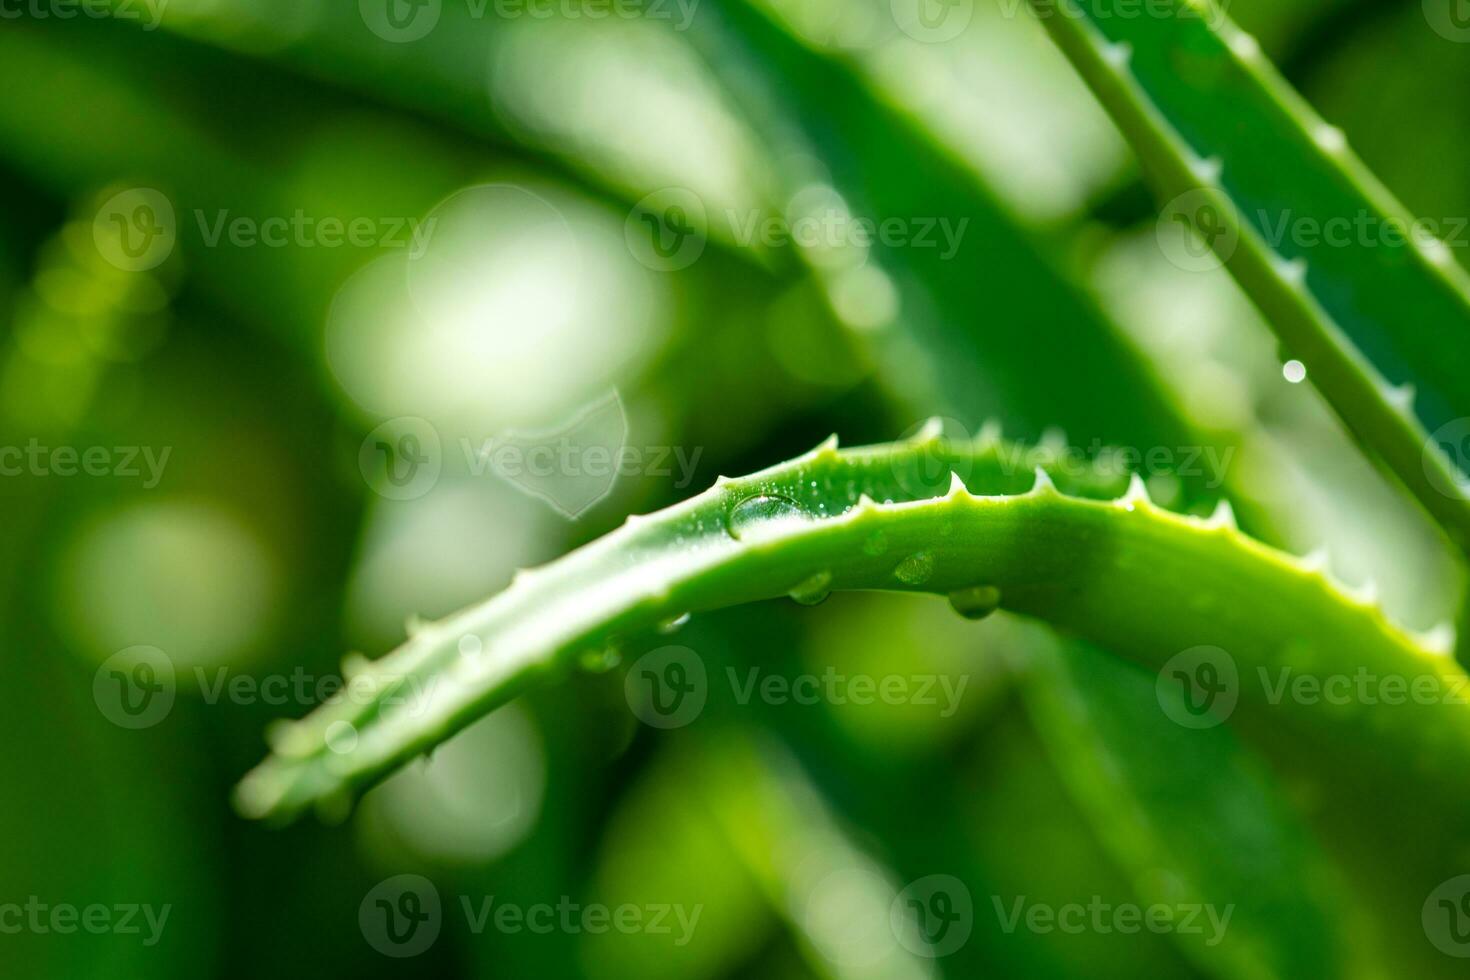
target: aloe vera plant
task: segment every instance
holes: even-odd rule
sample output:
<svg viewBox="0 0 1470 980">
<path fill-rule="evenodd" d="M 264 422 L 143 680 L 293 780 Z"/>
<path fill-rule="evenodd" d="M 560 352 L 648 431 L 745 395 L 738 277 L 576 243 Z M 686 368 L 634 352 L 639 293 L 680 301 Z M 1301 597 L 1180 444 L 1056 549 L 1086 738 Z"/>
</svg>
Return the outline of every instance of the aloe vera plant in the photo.
<svg viewBox="0 0 1470 980">
<path fill-rule="evenodd" d="M 1072 0 L 1040 0 L 1033 5 L 1044 24 L 1136 148 L 1170 209 L 1166 216 L 1193 227 L 1253 299 L 1286 347 L 1350 429 L 1405 485 L 1462 549 L 1470 540 L 1470 505 L 1457 442 L 1429 436 L 1470 412 L 1463 352 L 1442 340 L 1470 326 L 1470 276 L 1456 263 L 1449 246 L 1419 224 L 1352 152 L 1343 133 L 1319 117 L 1277 74 L 1253 37 L 1236 27 L 1211 0 L 1180 0 L 1164 5 L 1161 17 L 1105 17 Z"/>
<path fill-rule="evenodd" d="M 315 803 L 335 803 L 433 746 L 538 679 L 571 668 L 590 654 L 594 664 L 620 635 L 705 610 L 785 595 L 811 603 L 838 589 L 895 589 L 945 594 L 960 615 L 982 617 L 1000 608 L 1043 618 L 1156 666 L 1203 638 L 1233 651 L 1246 670 L 1318 665 L 1329 655 L 1346 665 L 1423 680 L 1449 695 L 1466 682 L 1441 637 L 1418 636 L 1387 621 L 1370 596 L 1357 596 L 1325 576 L 1319 565 L 1271 550 L 1239 534 L 1227 503 L 1206 519 L 1177 516 L 1154 506 L 1136 478 L 1111 501 L 1061 493 L 1043 467 L 1017 477 L 1006 470 L 1006 444 L 952 448 L 931 432 L 908 444 L 840 452 L 831 442 L 788 464 L 720 485 L 662 514 L 631 519 L 622 530 L 544 568 L 526 571 L 500 596 L 442 622 L 415 624 L 408 643 L 382 660 L 345 662 L 344 675 L 374 692 L 371 701 L 331 708 L 272 729 L 273 756 L 241 782 L 237 801 L 252 816 L 292 815 Z M 1470 752 L 1470 712 L 1404 712 L 1374 740 L 1413 754 L 1413 764 L 1426 778 L 1449 784 Z M 1318 737 L 1379 729 L 1381 723 L 1323 708 L 1285 720 Z M 1276 614 L 1251 608 L 1251 596 L 1265 592 L 1291 598 Z M 409 710 L 400 699 L 410 681 L 433 692 L 425 705 Z M 936 461 L 948 482 L 943 493 L 915 486 Z M 1186 567 L 1209 571 L 1211 588 L 1198 590 L 1183 574 Z M 1309 627 L 1310 642 L 1283 645 L 1279 637 Z"/>
<path fill-rule="evenodd" d="M 600 23 L 579 5 L 417 4 L 314 0 L 259 6 L 224 0 L 125 25 L 35 15 L 6 20 L 0 70 L 18 94 L 0 109 L 0 161 L 22 206 L 0 242 L 0 299 L 23 311 L 0 373 L 0 425 L 30 404 L 59 414 L 99 330 L 57 331 L 107 298 L 78 284 L 100 186 L 157 187 L 178 211 L 174 253 L 160 274 L 184 336 L 205 322 L 247 327 L 220 352 L 179 356 L 176 375 L 228 374 L 256 358 L 303 391 L 291 426 L 220 427 L 206 445 L 299 444 L 315 479 L 230 480 L 228 497 L 270 534 L 321 523 L 320 547 L 279 546 L 288 617 L 239 616 L 268 639 L 229 669 L 337 672 L 333 629 L 366 651 L 393 646 L 403 608 L 432 609 L 388 655 L 340 662 L 351 696 L 293 710 L 193 703 L 200 651 L 176 644 L 178 706 L 155 735 L 190 733 L 206 752 L 241 737 L 222 768 L 244 770 L 266 716 L 269 753 L 234 789 L 239 814 L 277 824 L 314 809 L 334 823 L 374 784 L 352 827 L 271 835 L 221 814 L 244 889 L 282 879 L 281 919 L 357 915 L 367 945 L 397 956 L 396 925 L 422 915 L 343 870 L 423 873 L 442 891 L 443 955 L 498 973 L 607 977 L 1082 975 L 1453 977 L 1470 906 L 1457 890 L 1470 832 L 1470 684 L 1448 625 L 1470 535 L 1464 463 L 1470 282 L 1445 242 L 1407 232 L 1413 217 L 1262 55 L 1289 41 L 1349 62 L 1366 7 L 1325 0 L 1291 10 L 1233 7 L 1260 44 L 1205 0 L 1110 6 L 1073 0 L 999 1 L 954 41 L 973 4 L 764 0 L 628 5 Z M 438 199 L 493 176 L 565 206 L 570 248 L 494 294 L 497 269 L 447 282 L 496 314 L 406 333 L 396 305 L 363 303 L 394 355 L 364 369 L 414 389 L 482 384 L 469 359 L 508 354 L 528 401 L 582 354 L 572 312 L 539 336 L 540 299 L 597 291 L 592 330 L 615 333 L 601 288 L 626 283 L 629 360 L 604 372 L 627 402 L 627 435 L 704 451 L 695 482 L 627 479 L 575 521 L 551 520 L 448 452 L 440 485 L 409 501 L 334 472 L 373 414 L 422 414 L 444 441 L 523 429 L 506 404 L 467 390 L 450 419 L 428 404 L 378 412 L 321 365 L 318 327 L 368 253 L 320 248 L 238 249 L 200 239 L 201 215 L 420 218 Z M 661 730 L 636 703 L 694 696 L 686 658 L 739 676 L 961 670 L 969 692 L 936 718 L 915 707 L 713 699 L 693 730 Z M 69 532 L 65 497 L 34 490 L 35 537 L 16 535 L 2 571 L 19 608 L 76 609 L 142 634 L 159 601 L 56 602 L 21 571 L 56 564 L 61 593 L 103 564 L 92 528 Z M 677 938 L 505 932 L 472 892 L 504 905 L 583 897 L 703 909 Z M 1150 286 L 1182 246 L 1194 290 L 1240 287 L 1259 313 L 1202 340 L 1177 292 L 1164 313 L 1116 302 L 1120 268 L 1136 260 Z M 128 778 L 102 781 L 124 823 L 147 822 L 144 771 L 154 762 L 191 775 L 156 798 L 222 810 L 218 784 L 198 778 L 187 738 L 163 753 L 140 738 L 99 756 L 136 752 Z M 1002 105 L 1009 64 L 1035 113 L 1052 85 L 1106 137 L 1097 160 L 1041 159 L 1024 112 Z M 1223 911 L 1218 933 L 1049 929 L 1026 914 L 1082 904 Z M 944 250 L 875 235 L 833 246 L 753 241 L 749 231 L 830 214 L 845 222 L 946 222 Z M 69 403 L 117 443 L 175 440 L 132 431 L 145 367 L 118 357 L 119 397 Z M 693 265 L 670 269 L 639 251 L 640 234 L 701 237 Z M 14 245 L 67 208 L 75 209 L 27 282 Z M 1123 168 L 1127 143 L 1166 204 L 1158 224 Z M 212 449 L 181 442 L 182 486 L 206 487 Z M 1214 455 L 1214 476 L 1147 461 L 1149 448 Z M 708 212 L 692 226 L 657 202 L 671 186 Z M 205 953 L 213 910 L 201 903 L 188 931 Z M 28 703 L 7 735 L 19 743 L 43 720 Z M 958 885 L 939 902 L 914 886 L 938 877 Z M 530 564 L 495 595 L 440 617 Z M 1049 173 L 1016 192 L 1026 160 Z M 343 976 L 371 967 L 332 950 Z M 248 967 L 282 976 L 265 950 Z M 1360 677 L 1383 688 L 1334 696 Z"/>
</svg>

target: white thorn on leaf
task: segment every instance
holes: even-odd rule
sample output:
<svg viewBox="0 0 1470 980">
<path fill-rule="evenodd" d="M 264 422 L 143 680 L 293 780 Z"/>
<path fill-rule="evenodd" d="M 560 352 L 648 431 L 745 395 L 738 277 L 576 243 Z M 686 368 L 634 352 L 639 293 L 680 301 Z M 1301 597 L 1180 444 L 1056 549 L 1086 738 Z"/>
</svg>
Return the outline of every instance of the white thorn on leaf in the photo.
<svg viewBox="0 0 1470 980">
<path fill-rule="evenodd" d="M 1386 386 L 1383 394 L 1385 399 L 1391 406 L 1404 413 L 1411 413 L 1416 393 L 1416 389 L 1413 383 L 1405 383 L 1397 386 L 1392 385 Z"/>
<path fill-rule="evenodd" d="M 1259 56 L 1260 52 L 1259 43 L 1254 36 L 1242 30 L 1238 30 L 1230 37 L 1229 45 L 1233 53 L 1242 60 L 1251 60 Z"/>
<path fill-rule="evenodd" d="M 816 446 L 813 451 L 813 455 L 820 455 L 838 452 L 839 444 L 838 434 L 833 433 Z"/>
<path fill-rule="evenodd" d="M 724 475 L 718 475 L 714 483 L 714 488 L 722 488 L 734 482 L 732 479 Z"/>
<path fill-rule="evenodd" d="M 1232 530 L 1239 530 L 1232 506 L 1228 500 L 1222 498 L 1217 503 L 1213 512 L 1205 522 L 1206 526 L 1212 528 L 1226 528 Z"/>
<path fill-rule="evenodd" d="M 1373 606 L 1377 604 L 1379 597 L 1379 588 L 1377 582 L 1370 577 L 1359 586 L 1355 587 L 1343 586 L 1343 592 L 1359 604 L 1365 606 Z"/>
<path fill-rule="evenodd" d="M 1346 149 L 1347 142 L 1345 133 L 1340 129 L 1325 123 L 1315 126 L 1312 133 L 1313 139 L 1318 147 L 1329 153 L 1336 154 Z"/>
<path fill-rule="evenodd" d="M 925 420 L 913 437 L 912 441 L 919 445 L 925 445 L 938 441 L 943 437 L 944 431 L 943 419 L 938 416 L 932 416 Z"/>
<path fill-rule="evenodd" d="M 1044 429 L 1036 447 L 1050 456 L 1058 457 L 1064 454 L 1069 444 L 1065 430 L 1059 427 L 1054 426 Z"/>
<path fill-rule="evenodd" d="M 405 618 L 405 631 L 407 636 L 411 638 L 417 635 L 425 629 L 428 625 L 427 621 L 417 613 L 414 613 Z"/>
<path fill-rule="evenodd" d="M 1101 54 L 1106 63 L 1117 69 L 1121 69 L 1127 66 L 1131 60 L 1133 49 L 1131 44 L 1127 42 L 1118 42 L 1114 43 L 1105 43 L 1101 49 Z"/>
<path fill-rule="evenodd" d="M 1457 637 L 1456 629 L 1449 621 L 1436 624 L 1428 630 L 1413 634 L 1414 638 L 1421 647 L 1430 653 L 1447 656 L 1453 653 Z"/>
<path fill-rule="evenodd" d="M 353 652 L 344 656 L 341 665 L 342 676 L 346 679 L 350 680 L 363 675 L 370 669 L 371 663 L 366 656 L 357 652 Z"/>
<path fill-rule="evenodd" d="M 1124 494 L 1116 500 L 1115 504 L 1125 510 L 1132 511 L 1138 506 L 1146 506 L 1152 503 L 1146 484 L 1140 473 L 1135 472 L 1130 474 L 1129 484 Z"/>
<path fill-rule="evenodd" d="M 1223 173 L 1224 163 L 1220 157 L 1216 156 L 1197 157 L 1190 163 L 1190 168 L 1197 181 L 1206 185 L 1213 185 L 1218 183 Z"/>
<path fill-rule="evenodd" d="M 1416 236 L 1416 242 L 1421 252 L 1431 263 L 1441 266 L 1450 266 L 1454 264 L 1454 259 L 1449 245 L 1440 238 L 1422 235 Z"/>
<path fill-rule="evenodd" d="M 1058 493 L 1051 478 L 1044 468 L 1037 466 L 1034 471 L 1035 481 L 1029 495 L 1054 495 Z"/>
<path fill-rule="evenodd" d="M 1307 262 L 1302 256 L 1289 260 L 1278 256 L 1273 263 L 1274 268 L 1278 276 L 1283 280 L 1292 285 L 1300 285 L 1305 282 L 1308 268 Z"/>
<path fill-rule="evenodd" d="M 951 481 L 947 496 L 949 497 L 968 496 L 969 492 L 965 484 L 956 471 L 951 471 Z"/>
<path fill-rule="evenodd" d="M 1298 564 L 1303 571 L 1314 573 L 1321 573 L 1330 572 L 1331 562 L 1329 549 L 1324 545 L 1314 549 L 1299 559 Z"/>
</svg>

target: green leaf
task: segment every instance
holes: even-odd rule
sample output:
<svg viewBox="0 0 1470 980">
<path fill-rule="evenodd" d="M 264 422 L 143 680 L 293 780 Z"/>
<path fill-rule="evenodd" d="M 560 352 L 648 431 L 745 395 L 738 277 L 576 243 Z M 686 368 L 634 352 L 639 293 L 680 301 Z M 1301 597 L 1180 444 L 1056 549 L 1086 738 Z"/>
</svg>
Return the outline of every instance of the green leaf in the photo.
<svg viewBox="0 0 1470 980">
<path fill-rule="evenodd" d="M 236 803 L 248 816 L 289 816 L 316 802 L 341 810 L 350 796 L 526 688 L 570 668 L 584 654 L 683 614 L 820 589 L 888 589 L 946 594 L 962 609 L 967 591 L 982 585 L 1000 590 L 1000 607 L 1042 618 L 1155 668 L 1181 652 L 1207 643 L 1225 649 L 1245 681 L 1237 685 L 1245 713 L 1271 711 L 1271 687 L 1250 682 L 1256 670 L 1362 670 L 1419 681 L 1439 691 L 1458 690 L 1466 675 L 1453 661 L 1391 623 L 1368 597 L 1355 597 L 1313 567 L 1239 534 L 1225 507 L 1212 519 L 1187 518 L 1153 507 L 1138 479 L 1115 501 L 1063 495 L 1042 469 L 1029 474 L 1006 443 L 950 446 L 930 430 L 911 442 L 838 452 L 834 440 L 798 459 L 742 479 L 722 480 L 709 491 L 656 515 L 631 518 L 623 528 L 517 580 L 502 594 L 438 623 L 425 625 L 400 649 L 374 664 L 360 659 L 344 665 L 354 695 L 270 732 L 275 754 L 241 782 Z M 1352 711 L 1326 703 L 1289 703 L 1273 713 L 1282 724 L 1345 750 L 1357 746 L 1403 760 L 1418 777 L 1458 793 L 1463 763 L 1470 758 L 1470 713 L 1452 705 L 1362 706 Z M 1098 493 L 1109 481 L 1096 473 L 1077 484 L 1059 472 L 1068 488 Z"/>
<path fill-rule="evenodd" d="M 1344 134 L 1322 120 L 1275 72 L 1250 36 L 1240 31 L 1208 0 L 1169 0 L 1145 17 L 1102 17 L 1071 0 L 1031 0 L 1039 17 L 1128 137 L 1166 199 L 1165 219 L 1191 224 L 1261 309 L 1283 343 L 1356 437 L 1394 473 L 1462 549 L 1470 547 L 1470 487 L 1456 465 L 1464 457 L 1456 421 L 1470 416 L 1470 348 L 1456 341 L 1470 329 L 1470 279 L 1442 241 L 1409 233 L 1415 221 L 1348 148 Z M 1440 443 L 1452 446 L 1453 462 Z"/>
</svg>

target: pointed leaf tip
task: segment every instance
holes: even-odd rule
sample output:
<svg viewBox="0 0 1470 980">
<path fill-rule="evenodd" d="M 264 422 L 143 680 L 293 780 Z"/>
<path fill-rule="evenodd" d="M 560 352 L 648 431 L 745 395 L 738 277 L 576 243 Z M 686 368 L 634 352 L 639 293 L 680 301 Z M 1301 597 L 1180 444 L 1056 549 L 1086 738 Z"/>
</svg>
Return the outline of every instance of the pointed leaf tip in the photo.
<svg viewBox="0 0 1470 980">
<path fill-rule="evenodd" d="M 1031 495 L 1057 494 L 1057 490 L 1050 476 L 1043 467 L 1037 466 L 1034 471 L 1035 482 L 1030 492 Z"/>
<path fill-rule="evenodd" d="M 1207 526 L 1213 528 L 1225 528 L 1231 530 L 1238 530 L 1238 526 L 1232 506 L 1228 500 L 1223 498 L 1217 502 L 1213 512 L 1206 522 Z"/>
</svg>

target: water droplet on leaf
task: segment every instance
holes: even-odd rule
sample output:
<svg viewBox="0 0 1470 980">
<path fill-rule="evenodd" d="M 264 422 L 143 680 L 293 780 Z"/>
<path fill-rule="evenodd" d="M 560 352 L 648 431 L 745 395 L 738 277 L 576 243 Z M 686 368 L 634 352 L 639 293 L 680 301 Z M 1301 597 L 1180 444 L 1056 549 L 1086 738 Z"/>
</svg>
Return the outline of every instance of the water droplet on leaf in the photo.
<svg viewBox="0 0 1470 980">
<path fill-rule="evenodd" d="M 999 607 L 1001 596 L 1000 590 L 993 586 L 981 585 L 955 591 L 949 594 L 948 599 L 954 610 L 966 619 L 981 620 L 995 612 Z"/>
<path fill-rule="evenodd" d="M 901 561 L 895 569 L 894 573 L 900 582 L 912 586 L 919 586 L 929 580 L 934 570 L 934 560 L 932 554 L 926 551 L 921 551 L 909 556 Z"/>
<path fill-rule="evenodd" d="M 739 541 L 763 525 L 773 522 L 804 518 L 808 516 L 796 502 L 787 497 L 777 494 L 759 494 L 747 498 L 736 505 L 731 512 L 729 522 L 729 533 Z"/>
<path fill-rule="evenodd" d="M 684 627 L 692 619 L 692 613 L 686 612 L 678 616 L 664 620 L 657 625 L 656 629 L 658 633 L 666 635 L 674 634 Z"/>
<path fill-rule="evenodd" d="M 815 606 L 826 600 L 830 594 L 832 577 L 830 572 L 824 571 L 814 575 L 800 583 L 790 591 L 789 596 L 792 600 L 802 605 Z"/>
</svg>

